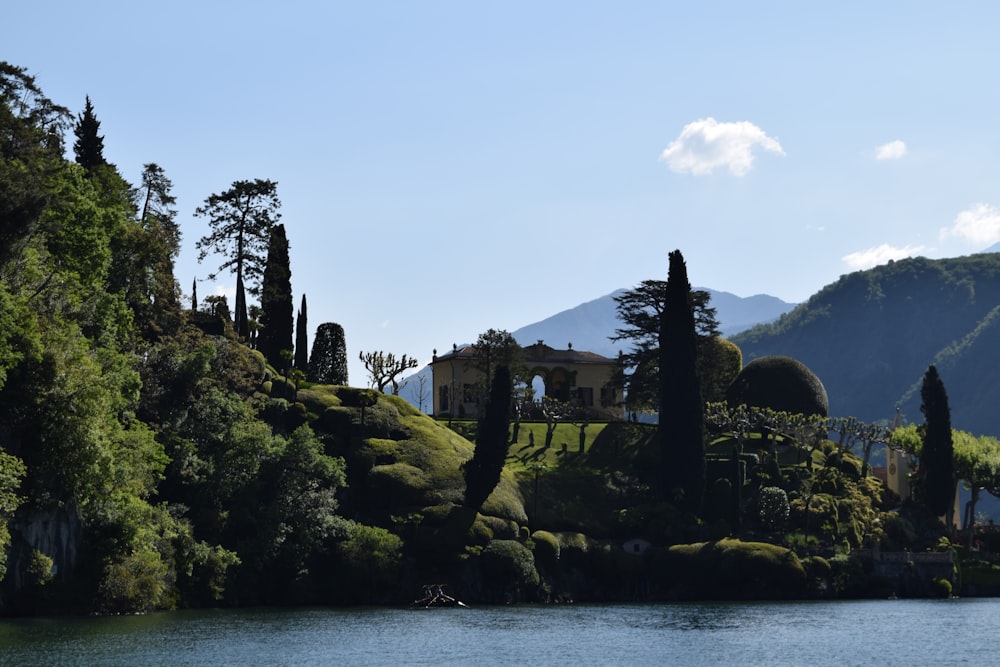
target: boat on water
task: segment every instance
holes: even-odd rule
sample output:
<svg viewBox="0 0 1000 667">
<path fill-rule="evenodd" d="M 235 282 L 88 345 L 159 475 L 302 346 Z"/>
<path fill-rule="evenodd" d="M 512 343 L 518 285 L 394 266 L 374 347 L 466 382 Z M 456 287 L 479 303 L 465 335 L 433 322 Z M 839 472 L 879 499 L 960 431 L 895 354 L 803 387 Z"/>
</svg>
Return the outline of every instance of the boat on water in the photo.
<svg viewBox="0 0 1000 667">
<path fill-rule="evenodd" d="M 423 588 L 423 596 L 413 602 L 411 606 L 425 608 L 452 607 L 467 607 L 467 605 L 460 600 L 446 593 L 444 585 L 425 585 Z"/>
</svg>

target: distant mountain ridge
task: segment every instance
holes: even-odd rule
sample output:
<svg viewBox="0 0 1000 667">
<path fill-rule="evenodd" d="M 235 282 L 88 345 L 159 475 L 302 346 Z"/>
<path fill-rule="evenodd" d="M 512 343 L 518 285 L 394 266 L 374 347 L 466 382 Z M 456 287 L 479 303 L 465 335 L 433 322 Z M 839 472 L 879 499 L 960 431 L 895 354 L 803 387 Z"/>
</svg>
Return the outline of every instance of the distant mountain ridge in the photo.
<svg viewBox="0 0 1000 667">
<path fill-rule="evenodd" d="M 610 358 L 616 358 L 619 350 L 626 351 L 629 345 L 627 341 L 611 342 L 610 338 L 621 324 L 618 319 L 615 298 L 627 290 L 620 289 L 511 332 L 521 346 L 532 344 L 540 340 L 555 348 L 564 349 L 570 344 L 576 349 L 594 352 Z M 769 295 L 756 295 L 749 297 L 740 297 L 732 293 L 697 287 L 711 294 L 711 305 L 717 309 L 717 317 L 722 335 L 728 336 L 757 324 L 771 322 L 796 306 Z M 428 410 L 431 370 L 428 366 L 408 377 L 400 392 L 401 396 L 420 408 L 420 376 L 424 377 L 424 409 Z"/>
<path fill-rule="evenodd" d="M 811 368 L 826 386 L 832 416 L 853 416 L 866 421 L 891 420 L 897 405 L 908 422 L 922 423 L 919 389 L 925 370 L 935 363 L 948 392 L 952 427 L 978 434 L 1000 434 L 1000 329 L 1000 253 L 982 253 L 963 257 L 944 259 L 911 258 L 843 276 L 773 323 L 754 327 L 731 338 L 742 349 L 745 363 L 761 355 L 782 354 L 795 357 Z"/>
</svg>

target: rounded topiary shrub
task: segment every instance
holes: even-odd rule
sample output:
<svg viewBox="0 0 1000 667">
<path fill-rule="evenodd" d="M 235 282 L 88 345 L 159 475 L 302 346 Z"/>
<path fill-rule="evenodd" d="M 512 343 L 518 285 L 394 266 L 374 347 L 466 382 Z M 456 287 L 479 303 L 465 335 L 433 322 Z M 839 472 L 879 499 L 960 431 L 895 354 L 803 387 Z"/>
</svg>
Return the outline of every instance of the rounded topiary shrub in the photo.
<svg viewBox="0 0 1000 667">
<path fill-rule="evenodd" d="M 538 586 L 540 577 L 535 566 L 534 556 L 530 550 L 517 540 L 494 540 L 482 551 L 481 558 L 482 572 L 484 580 L 484 589 L 491 592 L 494 599 L 498 599 L 498 594 L 506 598 L 518 597 L 525 592 Z"/>
<path fill-rule="evenodd" d="M 805 364 L 793 358 L 785 356 L 765 356 L 754 360 L 747 364 L 731 383 L 726 392 L 726 403 L 733 408 L 741 404 L 797 414 L 827 416 L 829 409 L 828 397 L 822 382 Z"/>
<path fill-rule="evenodd" d="M 541 530 L 536 530 L 531 536 L 534 546 L 534 553 L 536 562 L 548 568 L 554 568 L 559 560 L 560 554 L 560 548 L 558 540 L 555 535 L 547 531 Z"/>
</svg>

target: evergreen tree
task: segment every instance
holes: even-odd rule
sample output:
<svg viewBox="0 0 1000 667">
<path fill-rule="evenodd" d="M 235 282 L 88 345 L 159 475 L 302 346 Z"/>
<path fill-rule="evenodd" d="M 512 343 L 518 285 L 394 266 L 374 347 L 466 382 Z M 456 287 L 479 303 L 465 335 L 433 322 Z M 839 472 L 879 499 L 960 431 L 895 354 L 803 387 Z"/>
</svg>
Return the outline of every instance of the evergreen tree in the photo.
<svg viewBox="0 0 1000 667">
<path fill-rule="evenodd" d="M 293 346 L 293 303 L 290 276 L 289 246 L 283 224 L 276 224 L 271 231 L 267 259 L 263 276 L 261 302 L 261 330 L 258 337 L 257 347 L 272 366 L 283 371 L 288 362 L 282 356 L 283 349 L 291 353 Z"/>
<path fill-rule="evenodd" d="M 171 193 L 172 183 L 156 163 L 144 164 L 141 186 L 133 192 L 133 200 L 139 214 L 138 223 L 131 245 L 131 252 L 121 254 L 129 260 L 118 263 L 117 272 L 125 275 L 123 282 L 132 286 L 127 297 L 136 314 L 136 321 L 144 330 L 148 337 L 175 331 L 180 324 L 180 291 L 174 275 L 174 261 L 180 251 L 180 230 L 176 220 L 175 198 Z"/>
<path fill-rule="evenodd" d="M 614 342 L 626 340 L 632 341 L 632 349 L 620 356 L 624 369 L 631 369 L 631 373 L 622 378 L 627 385 L 629 408 L 634 411 L 657 410 L 659 406 L 659 345 L 660 325 L 666 305 L 668 282 L 660 280 L 645 280 L 640 285 L 615 297 L 617 314 L 623 324 L 610 339 Z M 705 290 L 692 290 L 690 297 L 694 313 L 698 341 L 699 377 L 703 390 L 721 375 L 729 372 L 729 359 L 719 353 L 722 349 L 716 309 L 710 305 L 711 295 Z M 706 400 L 722 400 L 716 395 L 705 394 Z"/>
<path fill-rule="evenodd" d="M 660 396 L 659 436 L 662 449 L 663 478 L 668 499 L 676 502 L 683 509 L 696 513 L 700 512 L 704 491 L 706 474 L 703 405 L 697 369 L 697 340 L 695 316 L 691 300 L 691 290 L 683 257 L 679 249 L 669 253 L 669 269 L 664 310 L 660 323 L 659 346 L 659 374 Z"/>
<path fill-rule="evenodd" d="M 348 385 L 348 372 L 345 337 L 344 331 L 340 324 L 333 323 L 324 323 L 317 328 L 308 367 L 308 377 L 310 381 L 324 384 L 343 385 Z"/>
<path fill-rule="evenodd" d="M 271 229 L 280 218 L 279 210 L 281 203 L 277 195 L 277 182 L 257 179 L 253 181 L 235 181 L 230 189 L 220 194 L 211 194 L 195 212 L 196 217 L 208 217 L 211 232 L 196 243 L 200 263 L 211 251 L 222 255 L 226 258 L 217 271 L 230 270 L 236 274 L 236 311 L 234 319 L 236 333 L 246 338 L 249 334 L 246 291 L 255 296 L 259 294 L 259 281 L 263 274 Z M 211 281 L 217 279 L 217 272 L 208 276 Z"/>
<path fill-rule="evenodd" d="M 471 509 L 478 510 L 486 500 L 499 482 L 508 451 L 512 388 L 511 374 L 507 366 L 501 365 L 495 369 L 489 397 L 484 414 L 478 425 L 475 450 L 472 458 L 464 465 L 464 474 L 466 485 L 464 505 Z"/>
<path fill-rule="evenodd" d="M 198 310 L 198 303 L 197 284 L 197 280 L 198 279 L 194 278 L 192 284 L 192 292 L 191 296 L 192 300 L 191 311 L 196 313 Z"/>
<path fill-rule="evenodd" d="M 294 367 L 298 370 L 308 374 L 308 356 L 309 358 L 307 319 L 307 310 L 306 295 L 302 294 L 301 305 L 296 318 L 296 338 L 294 352 Z"/>
<path fill-rule="evenodd" d="M 98 134 L 100 127 L 100 121 L 96 118 L 90 98 L 87 95 L 84 110 L 79 116 L 74 128 L 76 139 L 74 143 L 74 151 L 76 162 L 82 166 L 90 172 L 96 167 L 107 163 L 103 155 L 103 137 Z"/>
<path fill-rule="evenodd" d="M 921 389 L 921 410 L 925 418 L 922 447 L 918 472 L 923 498 L 927 508 L 937 516 L 947 516 L 950 524 L 956 489 L 956 483 L 953 455 L 953 443 L 948 400 L 944 385 L 934 365 L 930 365 L 925 373 Z"/>
</svg>

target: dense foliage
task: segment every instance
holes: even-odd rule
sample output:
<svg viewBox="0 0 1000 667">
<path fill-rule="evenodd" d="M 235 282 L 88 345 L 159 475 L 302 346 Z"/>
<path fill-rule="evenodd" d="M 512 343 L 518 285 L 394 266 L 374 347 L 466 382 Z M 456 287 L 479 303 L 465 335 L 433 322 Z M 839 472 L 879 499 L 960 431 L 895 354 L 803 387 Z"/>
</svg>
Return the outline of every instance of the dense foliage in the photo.
<svg viewBox="0 0 1000 667">
<path fill-rule="evenodd" d="M 664 490 L 668 498 L 676 500 L 679 506 L 695 513 L 700 512 L 705 486 L 705 466 L 703 404 L 697 368 L 697 342 L 694 311 L 691 301 L 691 289 L 683 256 L 678 250 L 669 253 L 669 269 L 664 310 L 660 322 L 659 348 L 660 437 L 663 456 Z"/>
<path fill-rule="evenodd" d="M 293 301 L 288 241 L 283 224 L 276 224 L 271 229 L 264 271 L 262 277 L 261 300 L 261 330 L 257 338 L 257 347 L 262 353 L 269 364 L 280 370 L 284 370 L 290 365 L 291 357 L 286 359 L 283 355 L 293 355 Z"/>
<path fill-rule="evenodd" d="M 938 516 L 951 515 L 956 491 L 956 479 L 954 473 L 954 453 L 950 415 L 947 393 L 935 366 L 931 364 L 925 373 L 921 392 L 921 410 L 925 417 L 925 424 L 920 461 L 919 474 L 920 490 L 928 509 Z"/>
<path fill-rule="evenodd" d="M 308 367 L 308 380 L 324 384 L 343 385 L 348 384 L 348 368 L 347 363 L 345 334 L 342 326 L 336 323 L 323 323 L 317 328 Z"/>
</svg>

